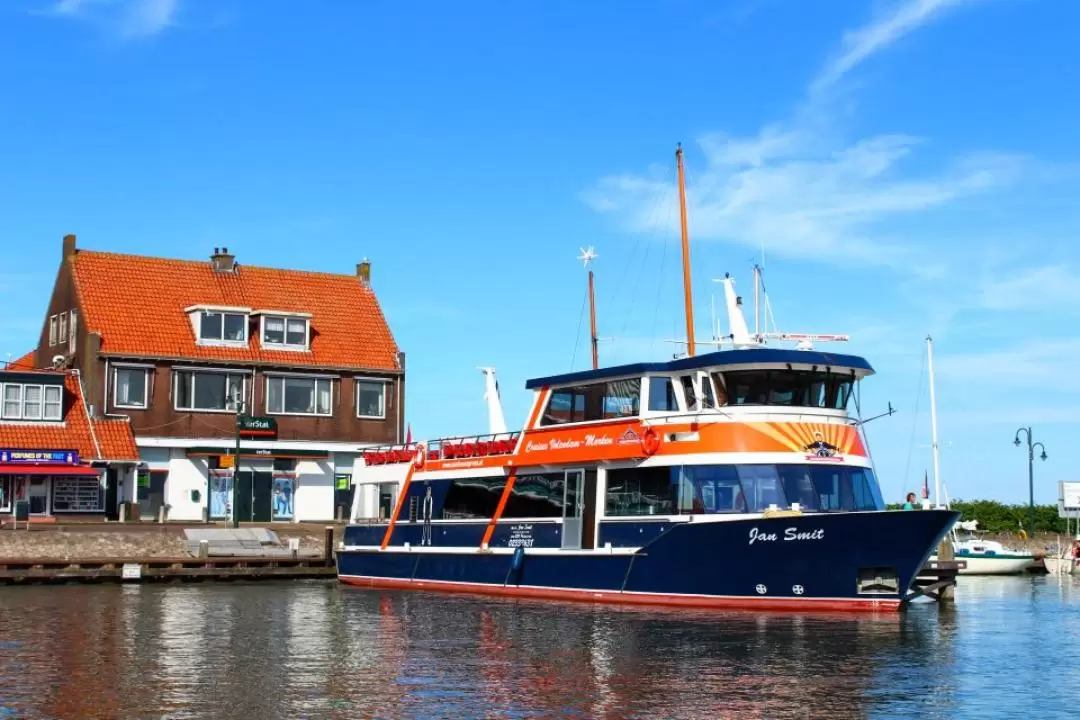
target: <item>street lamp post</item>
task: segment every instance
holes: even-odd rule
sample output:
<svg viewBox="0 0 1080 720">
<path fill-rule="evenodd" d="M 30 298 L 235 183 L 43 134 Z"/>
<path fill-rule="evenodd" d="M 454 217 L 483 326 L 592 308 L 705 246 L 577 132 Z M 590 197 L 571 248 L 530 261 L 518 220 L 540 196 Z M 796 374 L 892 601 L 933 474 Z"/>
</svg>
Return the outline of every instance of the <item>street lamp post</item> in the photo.
<svg viewBox="0 0 1080 720">
<path fill-rule="evenodd" d="M 235 393 L 234 398 L 236 415 L 235 420 L 235 452 L 233 466 L 233 473 L 231 493 L 231 520 L 230 524 L 232 528 L 239 528 L 239 522 L 237 502 L 237 490 L 240 468 L 241 434 L 242 424 L 244 416 L 243 409 L 244 403 L 240 393 Z"/>
<path fill-rule="evenodd" d="M 1032 536 L 1035 531 L 1035 514 L 1034 493 L 1033 470 L 1034 451 L 1036 447 L 1041 449 L 1040 459 L 1045 461 L 1047 457 L 1045 446 L 1040 442 L 1032 443 L 1032 431 L 1030 427 L 1017 429 L 1014 440 L 1014 444 L 1019 447 L 1022 443 L 1020 437 L 1021 433 L 1025 433 L 1028 452 L 1029 470 L 1029 512 L 1030 532 Z"/>
</svg>

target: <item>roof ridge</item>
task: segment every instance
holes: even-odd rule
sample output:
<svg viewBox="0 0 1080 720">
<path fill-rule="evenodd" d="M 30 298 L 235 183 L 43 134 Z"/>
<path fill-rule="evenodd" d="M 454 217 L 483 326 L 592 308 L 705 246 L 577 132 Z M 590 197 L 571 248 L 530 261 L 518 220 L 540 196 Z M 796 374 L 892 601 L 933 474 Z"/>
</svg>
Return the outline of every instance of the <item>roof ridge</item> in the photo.
<svg viewBox="0 0 1080 720">
<path fill-rule="evenodd" d="M 210 267 L 209 261 L 183 258 L 175 258 L 162 256 L 83 249 L 81 248 L 76 251 L 75 257 L 91 255 L 103 256 L 115 258 L 130 258 L 144 260 L 154 260 Z M 321 270 L 309 270 L 294 268 L 288 268 L 237 262 L 236 266 L 241 269 L 269 270 L 279 272 L 286 272 L 337 278 L 346 278 L 355 279 L 363 287 L 356 275 L 348 273 L 337 273 Z"/>
</svg>

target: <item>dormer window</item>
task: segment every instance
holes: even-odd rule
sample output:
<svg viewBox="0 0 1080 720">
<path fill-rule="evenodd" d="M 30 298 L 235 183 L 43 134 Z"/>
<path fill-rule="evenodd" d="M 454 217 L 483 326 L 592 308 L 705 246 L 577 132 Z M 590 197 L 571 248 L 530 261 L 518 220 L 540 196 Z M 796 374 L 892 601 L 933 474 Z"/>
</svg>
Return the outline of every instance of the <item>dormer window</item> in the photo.
<svg viewBox="0 0 1080 720">
<path fill-rule="evenodd" d="M 247 345 L 250 308 L 212 306 L 202 305 L 187 308 L 198 343 L 210 345 Z"/>
<path fill-rule="evenodd" d="M 200 316 L 200 340 L 209 341 L 247 342 L 247 316 L 243 314 L 203 311 Z"/>
<path fill-rule="evenodd" d="M 264 348 L 271 349 L 296 350 L 308 350 L 310 341 L 310 315 L 298 313 L 290 314 L 275 314 L 271 313 L 262 314 L 262 344 Z"/>
</svg>

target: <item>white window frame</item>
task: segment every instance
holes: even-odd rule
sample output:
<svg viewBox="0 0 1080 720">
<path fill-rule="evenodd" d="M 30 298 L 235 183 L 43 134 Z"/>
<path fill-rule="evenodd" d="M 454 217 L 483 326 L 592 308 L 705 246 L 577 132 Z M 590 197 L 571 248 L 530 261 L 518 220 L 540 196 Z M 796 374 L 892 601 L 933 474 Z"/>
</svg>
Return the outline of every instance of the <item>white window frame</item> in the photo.
<svg viewBox="0 0 1080 720">
<path fill-rule="evenodd" d="M 0 420 L 9 421 L 50 422 L 61 421 L 63 417 L 63 386 L 50 384 L 24 383 L 9 383 L 0 383 Z M 29 416 L 27 412 L 27 388 L 37 388 L 41 391 L 40 410 L 39 414 L 35 416 Z M 19 394 L 17 404 L 17 415 L 5 414 L 5 399 L 8 388 L 19 388 Z M 59 413 L 51 417 L 48 412 L 48 406 L 53 403 L 47 401 L 47 391 L 54 388 L 60 389 Z"/>
<path fill-rule="evenodd" d="M 357 419 L 371 419 L 382 420 L 387 418 L 387 398 L 388 394 L 387 390 L 392 381 L 385 378 L 365 377 L 354 377 L 354 406 Z M 381 415 L 361 415 L 359 399 L 360 386 L 365 383 L 372 384 L 379 383 L 382 387 Z"/>
<path fill-rule="evenodd" d="M 308 351 L 310 346 L 311 328 L 311 318 L 305 315 L 274 313 L 266 313 L 261 316 L 260 323 L 260 336 L 261 344 L 264 349 L 291 351 Z M 266 338 L 266 322 L 271 319 L 283 321 L 284 333 L 282 343 L 268 342 Z M 290 321 L 303 321 L 305 325 L 304 344 L 291 344 L 287 343 L 288 333 L 288 323 Z"/>
<path fill-rule="evenodd" d="M 142 366 L 137 366 L 120 364 L 113 366 L 113 375 L 112 380 L 113 386 L 112 401 L 113 407 L 117 408 L 132 409 L 147 409 L 149 406 L 149 368 Z M 143 372 L 144 388 L 143 404 L 139 405 L 119 403 L 117 395 L 119 386 L 118 379 L 118 373 L 121 371 Z"/>
<path fill-rule="evenodd" d="M 68 316 L 66 312 L 58 314 L 58 323 L 59 327 L 57 340 L 56 344 L 61 345 L 66 343 L 68 339 Z"/>
<path fill-rule="evenodd" d="M 189 408 L 178 406 L 179 392 L 179 379 L 181 373 L 234 375 L 242 378 L 241 404 L 248 404 L 249 394 L 251 386 L 249 379 L 252 372 L 243 370 L 219 368 L 181 367 L 176 366 L 172 367 L 172 395 L 173 409 L 178 412 L 224 414 L 236 414 L 236 408 L 216 409 Z M 191 390 L 192 399 L 194 400 L 194 386 Z"/>
<path fill-rule="evenodd" d="M 246 346 L 249 341 L 250 327 L 250 317 L 248 313 L 237 310 L 210 308 L 204 308 L 194 311 L 197 344 L 204 345 Z M 221 315 L 221 335 L 216 338 L 206 338 L 202 336 L 202 319 L 209 314 Z M 225 317 L 229 315 L 243 317 L 243 325 L 244 335 L 242 339 L 235 339 L 225 338 Z"/>
<path fill-rule="evenodd" d="M 267 415 L 311 417 L 334 417 L 334 403 L 335 395 L 334 384 L 335 376 L 294 373 L 269 373 L 265 375 L 266 379 L 264 390 L 264 408 Z M 303 412 L 284 412 L 284 381 L 289 379 L 309 380 L 316 383 L 315 391 L 316 399 L 314 408 L 318 409 L 318 388 L 317 383 L 321 381 L 329 383 L 330 393 L 329 408 L 327 413 L 313 412 L 309 413 Z M 270 407 L 270 384 L 273 380 L 282 382 L 281 394 L 282 406 L 282 411 L 273 411 Z"/>
<path fill-rule="evenodd" d="M 58 315 L 51 315 L 49 318 L 49 346 L 52 347 L 57 344 L 58 332 Z"/>
<path fill-rule="evenodd" d="M 69 335 L 68 340 L 68 348 L 69 352 L 74 353 L 76 348 L 76 332 L 78 315 L 76 310 L 72 309 L 69 314 L 70 314 L 69 326 L 68 331 Z"/>
<path fill-rule="evenodd" d="M 46 421 L 61 421 L 63 418 L 63 409 L 64 389 L 62 385 L 43 385 L 42 414 L 42 418 Z M 59 400 L 52 403 L 48 400 L 48 390 L 53 389 L 59 390 Z M 48 408 L 50 404 L 54 404 L 58 405 L 58 411 L 55 416 L 50 416 L 48 412 Z"/>
</svg>

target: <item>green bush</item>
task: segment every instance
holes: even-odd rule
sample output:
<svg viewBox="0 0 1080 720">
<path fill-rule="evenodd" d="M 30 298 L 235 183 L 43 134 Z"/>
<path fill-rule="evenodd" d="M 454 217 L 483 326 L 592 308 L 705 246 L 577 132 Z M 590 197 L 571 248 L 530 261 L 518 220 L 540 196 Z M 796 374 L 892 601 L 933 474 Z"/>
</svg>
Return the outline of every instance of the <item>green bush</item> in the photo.
<svg viewBox="0 0 1080 720">
<path fill-rule="evenodd" d="M 1008 505 L 997 501 L 987 500 L 955 500 L 951 502 L 951 509 L 961 512 L 961 521 L 977 520 L 979 530 L 993 533 L 1008 532 L 1017 532 L 1022 526 L 1030 535 L 1030 507 L 1025 504 Z M 1035 505 L 1035 532 L 1050 533 L 1066 533 L 1066 520 L 1059 517 L 1057 505 Z M 889 509 L 901 509 L 901 504 L 888 505 Z"/>
</svg>

